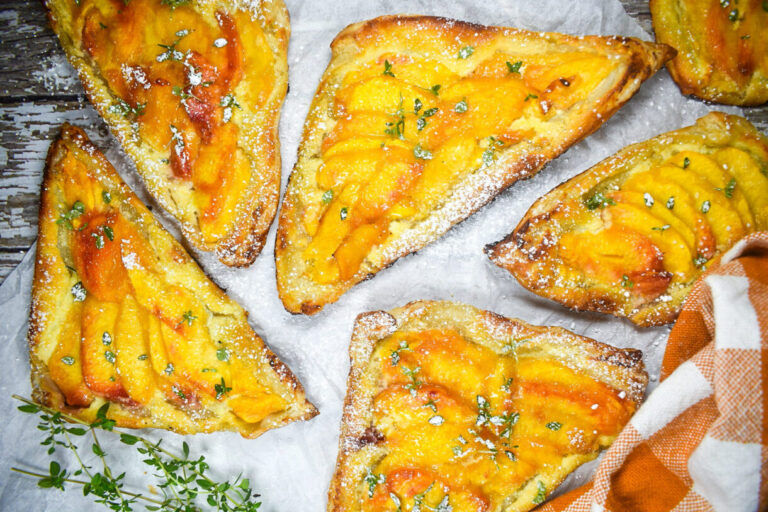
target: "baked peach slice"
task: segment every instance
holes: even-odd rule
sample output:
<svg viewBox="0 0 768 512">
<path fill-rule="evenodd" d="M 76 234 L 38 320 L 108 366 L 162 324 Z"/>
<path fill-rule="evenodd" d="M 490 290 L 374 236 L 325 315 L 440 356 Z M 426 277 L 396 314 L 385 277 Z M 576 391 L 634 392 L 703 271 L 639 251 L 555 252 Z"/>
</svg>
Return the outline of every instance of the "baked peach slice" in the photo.
<svg viewBox="0 0 768 512">
<path fill-rule="evenodd" d="M 642 326 L 661 325 L 674 320 L 695 280 L 743 236 L 768 227 L 768 139 L 742 118 L 715 112 L 702 117 L 696 124 L 628 147 L 551 191 L 537 201 L 507 238 L 485 248 L 492 261 L 511 272 L 527 289 L 575 309 L 598 311 L 625 317 Z"/>
</svg>

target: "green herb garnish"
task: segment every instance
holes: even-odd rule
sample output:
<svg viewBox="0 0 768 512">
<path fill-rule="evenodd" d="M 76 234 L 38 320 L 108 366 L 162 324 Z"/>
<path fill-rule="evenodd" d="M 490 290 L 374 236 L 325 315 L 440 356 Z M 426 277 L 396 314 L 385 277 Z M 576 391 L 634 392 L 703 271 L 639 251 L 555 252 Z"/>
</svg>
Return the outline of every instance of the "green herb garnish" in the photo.
<svg viewBox="0 0 768 512">
<path fill-rule="evenodd" d="M 634 283 L 627 275 L 623 275 L 622 277 L 621 284 L 622 287 L 627 289 L 631 289 L 634 287 Z"/>
<path fill-rule="evenodd" d="M 340 211 L 340 218 L 342 221 L 347 219 L 348 215 L 348 208 L 346 207 L 342 207 Z"/>
<path fill-rule="evenodd" d="M 214 388 L 216 393 L 216 399 L 219 400 L 225 395 L 233 389 L 230 387 L 226 386 L 225 382 L 222 377 L 219 384 L 215 384 Z"/>
<path fill-rule="evenodd" d="M 461 59 L 466 59 L 471 56 L 474 52 L 474 48 L 471 46 L 466 46 L 462 48 L 461 48 L 458 53 L 458 58 Z"/>
<path fill-rule="evenodd" d="M 186 5 L 191 0 L 162 0 L 162 4 L 168 5 L 171 9 L 172 10 L 173 10 L 178 7 L 184 5 Z"/>
<path fill-rule="evenodd" d="M 649 208 L 651 208 L 654 204 L 654 200 L 651 194 L 646 192 L 643 196 L 645 205 Z"/>
<path fill-rule="evenodd" d="M 218 360 L 225 362 L 229 361 L 229 356 L 230 358 L 229 352 L 227 349 L 223 348 L 216 350 L 216 355 Z"/>
<path fill-rule="evenodd" d="M 87 293 L 85 288 L 81 282 L 77 282 L 71 289 L 71 293 L 75 302 L 82 302 L 85 300 Z"/>
<path fill-rule="evenodd" d="M 106 359 L 109 363 L 113 364 L 115 363 L 116 357 L 114 353 L 108 350 L 104 353 L 105 360 Z"/>
<path fill-rule="evenodd" d="M 531 99 L 537 99 L 538 97 L 537 95 L 530 93 L 525 97 L 524 101 L 526 102 L 530 100 Z"/>
<path fill-rule="evenodd" d="M 542 503 L 546 498 L 546 486 L 541 481 L 537 481 L 537 493 L 533 499 L 533 503 L 538 505 Z"/>
<path fill-rule="evenodd" d="M 384 65 L 384 70 L 382 74 L 388 76 L 395 77 L 394 73 L 391 71 L 392 67 L 391 63 L 387 60 L 385 60 Z"/>
<path fill-rule="evenodd" d="M 71 366 L 75 363 L 75 359 L 73 357 L 69 356 L 65 356 L 60 359 L 62 363 L 66 365 Z"/>
<path fill-rule="evenodd" d="M 180 323 L 180 324 L 186 322 L 188 326 L 191 326 L 193 322 L 197 318 L 193 313 L 191 310 L 187 310 L 183 315 L 183 319 Z"/>
<path fill-rule="evenodd" d="M 65 213 L 61 213 L 59 217 L 56 222 L 57 225 L 62 225 L 70 229 L 75 229 L 71 221 L 81 216 L 85 213 L 85 208 L 84 204 L 80 201 L 75 201 L 71 209 Z"/>
<path fill-rule="evenodd" d="M 453 110 L 458 113 L 466 113 L 468 109 L 468 105 L 466 99 L 467 98 L 464 98 L 454 106 Z"/>
<path fill-rule="evenodd" d="M 552 422 L 548 422 L 545 427 L 553 431 L 558 431 L 562 427 L 562 423 L 554 421 Z"/>
<path fill-rule="evenodd" d="M 380 484 L 384 484 L 386 481 L 385 474 L 376 474 L 372 472 L 370 468 L 366 469 L 366 474 L 364 478 L 364 482 L 368 485 L 368 497 L 372 498 L 374 494 L 376 486 Z"/>
<path fill-rule="evenodd" d="M 732 178 L 728 183 L 725 188 L 724 191 L 726 198 L 731 199 L 736 186 L 736 179 Z"/>
<path fill-rule="evenodd" d="M 142 115 L 144 112 L 147 103 L 137 103 L 135 107 L 132 106 L 122 99 L 119 99 L 107 109 L 111 113 L 120 115 L 125 118 L 134 119 Z"/>
<path fill-rule="evenodd" d="M 596 192 L 589 198 L 584 201 L 585 206 L 590 210 L 612 206 L 616 204 L 614 200 L 605 196 L 602 192 Z"/>
<path fill-rule="evenodd" d="M 326 190 L 323 194 L 321 199 L 323 204 L 328 204 L 332 201 L 334 194 L 332 189 Z"/>
<path fill-rule="evenodd" d="M 683 164 L 683 169 L 687 169 L 688 168 L 690 164 L 690 160 L 689 157 L 684 157 Z"/>
<path fill-rule="evenodd" d="M 515 73 L 519 73 L 520 70 L 522 65 L 522 61 L 518 61 L 513 64 L 508 61 L 506 61 L 506 65 L 508 69 L 509 74 Z"/>
<path fill-rule="evenodd" d="M 670 196 L 666 203 L 667 210 L 668 209 L 673 209 L 675 205 L 675 200 L 674 196 Z"/>
<path fill-rule="evenodd" d="M 430 91 L 436 96 L 440 95 L 439 94 L 439 90 L 441 89 L 441 85 L 438 84 L 431 86 Z"/>
<path fill-rule="evenodd" d="M 428 150 L 424 148 L 418 143 L 414 148 L 413 152 L 414 156 L 418 159 L 429 160 L 433 158 L 432 153 Z"/>
<path fill-rule="evenodd" d="M 709 200 L 705 200 L 702 204 L 700 209 L 702 213 L 706 214 L 707 213 L 709 212 L 711 207 L 711 203 Z"/>
</svg>

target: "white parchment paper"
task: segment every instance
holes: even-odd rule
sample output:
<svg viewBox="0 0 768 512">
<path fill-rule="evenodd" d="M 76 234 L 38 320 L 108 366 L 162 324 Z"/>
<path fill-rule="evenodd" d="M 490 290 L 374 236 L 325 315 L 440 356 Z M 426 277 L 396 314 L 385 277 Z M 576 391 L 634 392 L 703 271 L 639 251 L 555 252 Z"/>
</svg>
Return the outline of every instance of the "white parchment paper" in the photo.
<svg viewBox="0 0 768 512">
<path fill-rule="evenodd" d="M 348 369 L 348 342 L 355 316 L 362 311 L 393 308 L 417 299 L 447 299 L 461 301 L 539 325 L 556 325 L 616 346 L 642 348 L 651 380 L 650 389 L 655 386 L 669 328 L 637 329 L 630 322 L 598 314 L 574 313 L 524 290 L 511 276 L 488 261 L 481 248 L 508 235 L 535 198 L 625 146 L 692 123 L 712 107 L 682 97 L 665 70 L 644 83 L 638 94 L 596 133 L 545 167 L 537 177 L 516 185 L 430 246 L 400 261 L 373 279 L 356 287 L 315 317 L 292 316 L 284 310 L 276 294 L 273 253 L 274 225 L 263 253 L 250 269 L 228 270 L 208 255 L 196 255 L 208 274 L 249 311 L 252 325 L 282 359 L 292 368 L 321 412 L 317 418 L 266 433 L 257 440 L 245 440 L 231 433 L 185 437 L 193 453 L 206 455 L 217 478 L 233 477 L 242 472 L 262 496 L 262 510 L 324 511 L 327 489 L 335 464 L 340 417 Z M 320 77 L 330 58 L 329 44 L 337 32 L 350 23 L 385 14 L 408 13 L 448 16 L 468 21 L 574 34 L 626 35 L 650 39 L 616 0 L 508 0 L 503 2 L 384 0 L 346 1 L 286 0 L 291 14 L 292 30 L 289 53 L 290 90 L 284 106 L 281 124 L 284 187 L 295 159 L 304 119 Z M 77 511 L 99 509 L 74 488 L 66 493 L 37 489 L 34 480 L 8 472 L 12 465 L 47 471 L 48 462 L 34 418 L 16 411 L 12 393 L 30 396 L 26 334 L 33 261 L 33 249 L 0 288 L 0 510 L 11 512 L 35 510 Z M 132 166 L 89 105 L 82 110 L 49 115 L 84 127 L 141 197 L 147 199 Z M 104 436 L 108 452 L 117 454 L 121 468 L 127 470 L 130 489 L 147 492 L 145 469 L 134 452 Z M 584 482 L 594 469 L 595 461 L 581 468 L 563 485 L 569 488 Z M 41 169 L 49 141 L 43 140 L 29 152 L 32 164 Z M 166 439 L 170 446 L 181 446 L 182 437 L 164 432 L 145 432 L 149 437 Z M 72 80 L 73 70 L 56 71 L 61 80 Z M 67 468 L 69 459 L 62 450 L 56 457 Z M 176 233 L 173 224 L 155 208 L 162 221 Z M 19 112 L 19 125 L 30 122 Z"/>
</svg>

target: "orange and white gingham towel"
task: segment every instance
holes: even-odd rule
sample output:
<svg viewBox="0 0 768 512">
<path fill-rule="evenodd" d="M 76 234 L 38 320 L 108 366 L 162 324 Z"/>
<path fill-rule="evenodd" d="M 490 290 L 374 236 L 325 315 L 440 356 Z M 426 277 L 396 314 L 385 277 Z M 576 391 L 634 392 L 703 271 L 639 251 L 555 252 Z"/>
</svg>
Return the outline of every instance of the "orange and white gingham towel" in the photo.
<svg viewBox="0 0 768 512">
<path fill-rule="evenodd" d="M 662 381 L 632 418 L 600 463 L 592 482 L 539 507 L 536 512 L 612 512 L 713 511 L 734 512 L 768 510 L 768 232 L 754 234 L 741 241 L 723 257 L 721 266 L 710 270 L 696 283 L 669 338 L 662 367 Z"/>
</svg>

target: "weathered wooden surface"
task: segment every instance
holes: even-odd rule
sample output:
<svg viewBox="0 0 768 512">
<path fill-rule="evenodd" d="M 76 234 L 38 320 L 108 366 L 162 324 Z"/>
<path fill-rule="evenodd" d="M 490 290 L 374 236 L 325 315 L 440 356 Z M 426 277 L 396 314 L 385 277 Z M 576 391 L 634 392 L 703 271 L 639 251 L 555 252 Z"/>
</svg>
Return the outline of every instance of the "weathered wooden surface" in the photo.
<svg viewBox="0 0 768 512">
<path fill-rule="evenodd" d="M 87 104 L 82 89 L 48 25 L 46 15 L 40 2 L 27 0 L 4 0 L 0 6 L 0 107 L 0 282 L 4 279 L 21 259 L 36 237 L 36 219 L 44 155 L 52 138 L 63 121 L 74 121 L 87 127 L 97 143 L 108 136 L 106 128 Z M 644 29 L 650 32 L 652 28 L 647 0 L 621 0 L 629 14 L 636 18 Z M 768 107 L 746 109 L 747 117 L 764 132 L 768 132 Z"/>
</svg>

